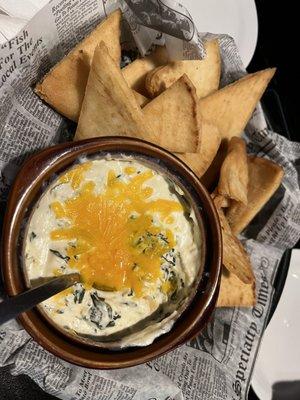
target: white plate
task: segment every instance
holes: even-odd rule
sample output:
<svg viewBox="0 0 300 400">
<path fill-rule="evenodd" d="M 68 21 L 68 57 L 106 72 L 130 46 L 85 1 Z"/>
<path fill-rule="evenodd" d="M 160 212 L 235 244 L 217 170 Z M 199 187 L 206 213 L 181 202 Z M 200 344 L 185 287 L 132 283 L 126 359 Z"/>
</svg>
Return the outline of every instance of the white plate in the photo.
<svg viewBox="0 0 300 400">
<path fill-rule="evenodd" d="M 285 284 L 279 303 L 273 316 L 265 332 L 256 363 L 252 379 L 252 386 L 258 397 L 262 400 L 271 400 L 272 396 L 272 386 L 275 382 L 282 381 L 300 381 L 300 348 L 299 344 L 300 332 L 300 250 L 293 250 L 289 270 Z"/>
<path fill-rule="evenodd" d="M 13 18 L 7 15 L 0 14 L 0 44 L 5 42 L 13 37 L 18 34 L 27 22 L 26 20 L 18 18 Z"/>
<path fill-rule="evenodd" d="M 0 0 L 0 9 L 4 12 L 11 17 L 16 18 L 25 19 L 23 20 L 28 20 L 34 16 L 39 10 L 43 5 L 42 3 L 39 7 L 39 5 L 35 5 L 31 0 Z"/>
<path fill-rule="evenodd" d="M 224 33 L 231 35 L 235 40 L 245 67 L 250 63 L 256 47 L 258 31 L 258 25 L 256 8 L 254 0 L 179 0 L 188 10 L 193 18 L 199 32 Z"/>
</svg>

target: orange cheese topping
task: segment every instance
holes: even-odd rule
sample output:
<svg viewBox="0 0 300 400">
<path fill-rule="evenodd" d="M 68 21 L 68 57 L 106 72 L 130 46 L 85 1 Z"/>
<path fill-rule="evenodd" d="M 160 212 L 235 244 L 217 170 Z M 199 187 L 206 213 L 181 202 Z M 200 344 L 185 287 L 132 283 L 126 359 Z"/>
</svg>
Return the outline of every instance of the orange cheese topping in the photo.
<svg viewBox="0 0 300 400">
<path fill-rule="evenodd" d="M 72 188 L 75 189 L 79 188 L 80 185 L 82 181 L 84 174 L 91 166 L 91 162 L 87 162 L 79 165 L 72 169 L 66 173 L 59 179 L 59 183 L 70 183 Z"/>
<path fill-rule="evenodd" d="M 121 181 L 112 170 L 108 172 L 106 189 L 101 194 L 96 194 L 94 190 L 95 185 L 93 181 L 83 182 L 83 172 L 89 168 L 86 163 L 68 172 L 60 178 L 60 182 L 69 182 L 73 188 L 80 189 L 77 196 L 64 202 L 52 202 L 51 208 L 57 218 L 66 218 L 70 223 L 69 227 L 53 230 L 50 235 L 52 240 L 69 240 L 74 244 L 68 247 L 67 254 L 70 258 L 68 265 L 80 272 L 84 283 L 100 288 L 114 290 L 133 289 L 136 296 L 141 296 L 146 286 L 157 281 L 161 276 L 161 268 L 162 256 L 173 248 L 175 244 L 173 233 L 168 229 L 155 225 L 152 218 L 153 213 L 159 213 L 162 221 L 172 219 L 171 213 L 183 210 L 181 204 L 177 201 L 161 199 L 157 200 L 148 200 L 153 192 L 152 188 L 142 185 L 154 175 L 154 171 L 149 170 L 132 177 L 128 183 Z M 123 171 L 131 175 L 136 171 L 127 166 Z M 165 284 L 164 291 L 169 290 Z"/>
</svg>

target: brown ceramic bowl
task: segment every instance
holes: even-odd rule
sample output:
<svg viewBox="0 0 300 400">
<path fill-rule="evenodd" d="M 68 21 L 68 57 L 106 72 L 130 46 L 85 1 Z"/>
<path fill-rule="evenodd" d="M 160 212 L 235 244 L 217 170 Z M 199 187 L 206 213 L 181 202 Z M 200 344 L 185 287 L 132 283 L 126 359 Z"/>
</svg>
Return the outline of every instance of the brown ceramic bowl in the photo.
<svg viewBox="0 0 300 400">
<path fill-rule="evenodd" d="M 205 257 L 197 286 L 188 306 L 169 332 L 160 336 L 150 345 L 143 347 L 135 347 L 123 350 L 111 351 L 98 348 L 92 344 L 69 335 L 57 328 L 40 312 L 39 308 L 35 308 L 19 317 L 20 322 L 31 336 L 46 349 L 56 355 L 72 363 L 91 368 L 111 369 L 131 366 L 146 362 L 171 350 L 198 334 L 208 321 L 215 307 L 219 289 L 222 250 L 220 226 L 216 211 L 209 195 L 198 179 L 184 163 L 172 154 L 161 148 L 141 140 L 121 137 L 105 137 L 77 142 L 70 142 L 58 145 L 45 150 L 33 156 L 24 164 L 17 177 L 11 191 L 4 221 L 2 243 L 2 262 L 4 282 L 8 295 L 13 296 L 23 292 L 28 286 L 22 266 L 22 235 L 24 231 L 24 225 L 29 212 L 37 201 L 50 178 L 68 168 L 82 155 L 90 156 L 107 152 L 130 154 L 154 159 L 174 176 L 182 182 L 185 188 L 197 206 L 198 221 L 202 227 L 205 240 Z"/>
</svg>

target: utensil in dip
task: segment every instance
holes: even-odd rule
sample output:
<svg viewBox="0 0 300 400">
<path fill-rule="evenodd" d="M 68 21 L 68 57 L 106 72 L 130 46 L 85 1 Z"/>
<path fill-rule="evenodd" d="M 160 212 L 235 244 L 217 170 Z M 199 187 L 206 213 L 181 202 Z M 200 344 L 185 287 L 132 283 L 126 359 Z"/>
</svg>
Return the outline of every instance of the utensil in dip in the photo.
<svg viewBox="0 0 300 400">
<path fill-rule="evenodd" d="M 76 272 L 71 274 L 64 275 L 54 278 L 44 278 L 35 283 L 34 287 L 16 296 L 6 299 L 0 303 L 0 325 L 8 321 L 17 317 L 22 313 L 29 310 L 40 303 L 80 281 L 80 275 Z"/>
</svg>

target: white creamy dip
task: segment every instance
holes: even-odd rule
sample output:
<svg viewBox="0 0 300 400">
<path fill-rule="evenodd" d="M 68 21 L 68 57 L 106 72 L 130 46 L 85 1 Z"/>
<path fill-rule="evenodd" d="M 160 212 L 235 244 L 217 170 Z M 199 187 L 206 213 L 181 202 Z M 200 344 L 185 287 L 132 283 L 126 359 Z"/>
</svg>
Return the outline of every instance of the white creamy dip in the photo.
<svg viewBox="0 0 300 400">
<path fill-rule="evenodd" d="M 49 186 L 37 204 L 30 219 L 25 240 L 25 267 L 30 280 L 80 271 L 83 281 L 42 303 L 42 308 L 55 323 L 67 330 L 82 335 L 102 337 L 116 333 L 132 326 L 150 315 L 179 291 L 187 288 L 193 283 L 200 264 L 199 230 L 195 223 L 191 223 L 192 219 L 186 217 L 186 212 L 175 191 L 170 189 L 169 181 L 160 173 L 142 162 L 127 158 L 114 159 L 104 158 L 90 161 L 86 160 L 66 171 Z"/>
</svg>

